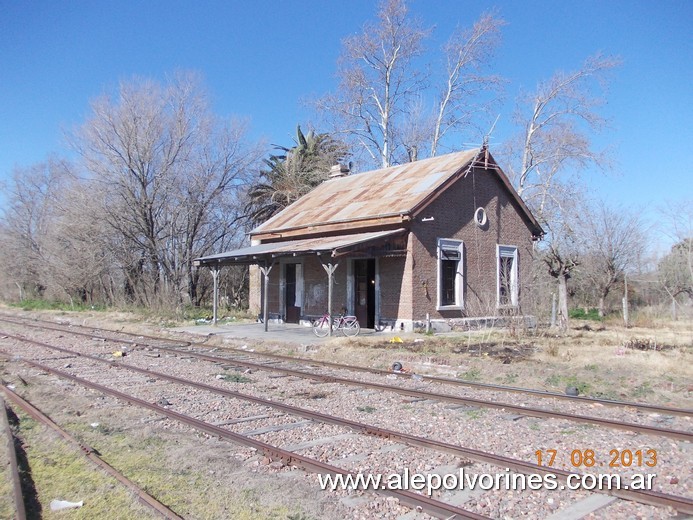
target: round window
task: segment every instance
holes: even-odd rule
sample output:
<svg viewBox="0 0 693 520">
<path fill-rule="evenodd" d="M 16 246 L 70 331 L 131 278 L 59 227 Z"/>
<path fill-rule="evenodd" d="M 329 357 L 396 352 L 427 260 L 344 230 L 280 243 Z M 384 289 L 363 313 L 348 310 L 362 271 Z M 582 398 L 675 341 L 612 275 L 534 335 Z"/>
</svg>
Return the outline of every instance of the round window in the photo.
<svg viewBox="0 0 693 520">
<path fill-rule="evenodd" d="M 487 222 L 487 216 L 485 211 L 483 207 L 478 207 L 476 211 L 474 216 L 476 224 L 480 227 L 483 227 Z"/>
</svg>

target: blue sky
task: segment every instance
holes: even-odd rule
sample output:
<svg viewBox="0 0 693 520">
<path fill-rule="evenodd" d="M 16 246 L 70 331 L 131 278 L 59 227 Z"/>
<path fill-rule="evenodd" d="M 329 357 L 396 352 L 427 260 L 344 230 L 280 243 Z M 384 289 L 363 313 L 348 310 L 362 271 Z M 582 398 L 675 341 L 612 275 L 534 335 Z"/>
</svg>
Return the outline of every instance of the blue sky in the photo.
<svg viewBox="0 0 693 520">
<path fill-rule="evenodd" d="M 16 166 L 29 166 L 46 158 L 51 153 L 68 154 L 62 132 L 86 120 L 91 99 L 134 75 L 160 79 L 178 69 L 199 71 L 205 80 L 216 114 L 248 118 L 253 138 L 264 138 L 268 143 L 290 144 L 297 123 L 313 119 L 304 99 L 331 91 L 336 85 L 335 71 L 342 38 L 360 32 L 364 22 L 375 17 L 375 1 L 189 1 L 161 0 L 141 1 L 28 1 L 0 0 L 0 178 L 6 178 Z M 492 69 L 509 80 L 492 146 L 508 139 L 515 96 L 522 90 L 531 90 L 558 69 L 571 70 L 596 51 L 621 56 L 624 64 L 615 72 L 604 112 L 611 120 L 611 130 L 598 138 L 601 145 L 614 147 L 615 170 L 608 176 L 590 175 L 591 186 L 602 198 L 642 210 L 652 220 L 657 207 L 669 200 L 693 199 L 693 88 L 693 2 L 688 0 L 654 1 L 500 1 L 410 0 L 410 10 L 436 31 L 428 46 L 435 52 L 457 25 L 468 26 L 485 11 L 495 7 L 507 23 Z"/>
</svg>

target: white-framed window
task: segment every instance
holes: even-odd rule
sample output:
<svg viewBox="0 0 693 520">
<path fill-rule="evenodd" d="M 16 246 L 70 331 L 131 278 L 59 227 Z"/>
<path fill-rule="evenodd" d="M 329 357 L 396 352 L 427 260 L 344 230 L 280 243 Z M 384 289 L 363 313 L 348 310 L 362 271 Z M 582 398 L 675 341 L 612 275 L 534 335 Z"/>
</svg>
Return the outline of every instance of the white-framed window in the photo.
<svg viewBox="0 0 693 520">
<path fill-rule="evenodd" d="M 462 309 L 464 304 L 463 295 L 463 242 L 458 240 L 450 239 L 438 239 L 437 256 L 438 254 L 438 308 L 443 310 L 448 309 Z"/>
<path fill-rule="evenodd" d="M 518 250 L 516 246 L 497 245 L 497 306 L 500 307 L 518 306 L 518 289 L 519 285 L 518 274 Z"/>
</svg>

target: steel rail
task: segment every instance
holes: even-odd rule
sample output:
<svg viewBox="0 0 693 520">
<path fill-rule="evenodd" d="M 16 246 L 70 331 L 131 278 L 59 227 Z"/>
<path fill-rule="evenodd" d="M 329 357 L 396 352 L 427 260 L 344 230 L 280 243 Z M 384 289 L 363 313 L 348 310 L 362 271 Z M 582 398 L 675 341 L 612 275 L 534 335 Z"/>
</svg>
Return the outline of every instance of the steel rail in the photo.
<svg viewBox="0 0 693 520">
<path fill-rule="evenodd" d="M 0 386 L 0 389 L 7 398 L 29 415 L 39 422 L 50 428 L 56 432 L 69 443 L 76 447 L 82 452 L 85 457 L 105 471 L 109 475 L 113 477 L 132 491 L 137 497 L 139 501 L 161 515 L 163 518 L 175 520 L 184 520 L 178 515 L 165 505 L 149 494 L 128 478 L 99 457 L 94 449 L 82 443 L 68 432 L 58 425 L 36 407 L 14 392 L 5 387 Z"/>
<path fill-rule="evenodd" d="M 392 392 L 407 396 L 467 405 L 512 411 L 521 415 L 545 418 L 561 419 L 583 423 L 588 423 L 611 428 L 661 436 L 687 441 L 693 441 L 693 434 L 685 431 L 667 429 L 653 426 L 643 425 L 562 412 L 552 411 L 540 408 L 526 407 L 500 402 L 494 402 L 473 398 L 463 397 L 420 390 L 407 389 L 402 387 L 377 383 L 366 382 L 328 375 L 316 374 L 304 371 L 275 366 L 270 366 L 243 360 L 224 358 L 186 350 L 185 354 L 212 362 L 243 366 L 260 370 L 272 371 L 303 378 L 315 380 L 326 383 L 333 383 Z M 177 353 L 182 352 L 160 346 L 159 349 Z"/>
<path fill-rule="evenodd" d="M 6 405 L 1 396 L 0 399 L 0 407 L 2 407 L 2 412 L 0 420 L 2 423 L 2 428 L 6 433 L 8 458 L 9 457 L 10 475 L 13 491 L 13 495 L 15 506 L 16 520 L 26 520 L 26 510 L 23 495 L 20 477 L 14 438 L 10 425 Z"/>
<path fill-rule="evenodd" d="M 581 396 L 571 396 L 559 393 L 534 389 L 491 384 L 489 383 L 475 382 L 422 374 L 408 373 L 397 371 L 385 370 L 361 366 L 344 364 L 265 352 L 249 352 L 245 350 L 228 347 L 222 349 L 246 355 L 267 357 L 295 363 L 303 363 L 307 365 L 318 365 L 336 369 L 384 375 L 394 374 L 409 378 L 420 377 L 424 380 L 444 384 L 469 387 L 487 390 L 531 395 L 536 397 L 557 399 L 588 404 L 598 404 L 616 407 L 627 407 L 655 413 L 684 416 L 693 416 L 693 409 L 681 409 L 634 402 L 600 399 Z"/>
<path fill-rule="evenodd" d="M 251 352 L 233 347 L 223 346 L 223 350 L 248 356 L 259 357 L 264 357 L 281 360 L 296 364 L 317 365 L 342 370 L 369 373 L 377 375 L 387 375 L 394 374 L 406 378 L 420 377 L 425 380 L 442 384 L 467 387 L 487 390 L 530 395 L 535 397 L 556 399 L 589 404 L 596 404 L 614 407 L 626 407 L 652 413 L 689 417 L 693 416 L 693 409 L 682 409 L 629 401 L 623 401 L 595 398 L 583 396 L 571 396 L 560 393 L 528 388 L 499 385 L 421 374 L 408 373 L 332 362 L 265 352 Z M 104 337 L 92 334 L 45 325 L 34 325 L 27 326 L 69 333 L 82 336 L 93 337 L 137 346 L 142 344 L 135 341 Z M 66 325 L 66 327 L 89 328 L 114 334 L 120 334 L 157 341 L 168 341 L 167 338 L 152 336 L 79 325 Z M 178 342 L 181 348 L 187 347 L 210 348 L 201 342 Z M 4 321 L 23 325 L 27 324 L 0 317 L 0 321 Z M 148 345 L 154 348 L 173 348 L 171 347 L 158 347 L 154 345 Z"/>
<path fill-rule="evenodd" d="M 527 407 L 500 402 L 495 402 L 478 399 L 431 392 L 423 390 L 406 389 L 402 387 L 355 380 L 334 376 L 318 374 L 276 366 L 270 366 L 259 363 L 243 360 L 225 358 L 191 351 L 185 351 L 186 355 L 215 363 L 240 365 L 248 368 L 276 372 L 297 377 L 315 380 L 324 383 L 333 383 L 387 391 L 411 397 L 448 402 L 456 404 L 466 405 L 510 411 L 522 415 L 544 418 L 569 420 L 575 422 L 593 424 L 610 428 L 666 437 L 689 442 L 693 441 L 693 433 L 651 426 L 554 411 L 539 408 Z M 5 336 L 18 340 L 33 343 L 48 348 L 74 355 L 76 352 L 8 333 L 4 331 L 0 331 Z M 157 347 L 158 349 L 178 354 L 182 351 L 166 347 Z M 82 354 L 77 354 L 86 357 L 92 356 Z"/>
<path fill-rule="evenodd" d="M 288 465 L 298 466 L 317 473 L 336 475 L 356 475 L 347 470 L 312 459 L 227 430 L 220 427 L 168 409 L 158 405 L 73 375 L 46 365 L 22 358 L 21 362 L 102 393 L 116 398 L 130 404 L 145 408 L 208 434 L 228 440 L 238 444 L 253 448 L 273 459 L 279 459 Z M 383 489 L 377 489 L 376 492 L 396 497 L 402 503 L 414 508 L 420 507 L 423 511 L 441 518 L 467 518 L 477 520 L 489 520 L 487 517 L 407 490 Z M 14 357 L 9 353 L 0 350 L 0 355 L 10 359 Z"/>
<path fill-rule="evenodd" d="M 553 474 L 566 479 L 572 475 L 580 476 L 580 474 L 555 468 L 542 466 L 507 457 L 426 438 L 337 417 L 233 391 L 159 372 L 122 363 L 116 363 L 94 356 L 83 354 L 59 347 L 52 347 L 57 350 L 69 353 L 114 367 L 125 369 L 186 386 L 198 388 L 212 393 L 250 402 L 323 423 L 345 427 L 361 433 L 401 442 L 407 445 L 421 447 L 510 469 L 517 472 L 527 474 Z M 622 490 L 593 490 L 625 499 L 652 505 L 669 507 L 693 513 L 693 501 L 672 495 L 652 491 L 620 489 Z M 0 355 L 9 355 L 1 350 Z"/>
<path fill-rule="evenodd" d="M 182 342 L 160 337 L 97 327 L 88 326 L 77 324 L 65 324 L 59 323 L 57 327 L 55 323 L 35 318 L 29 318 L 18 316 L 9 316 L 0 314 L 0 321 L 25 326 L 68 333 L 81 336 L 102 339 L 115 342 L 135 345 L 142 344 L 134 340 L 139 338 L 170 343 L 176 343 L 182 347 L 187 347 L 193 345 L 193 342 L 184 341 Z M 135 339 L 129 340 L 100 336 L 93 333 L 70 330 L 73 328 L 88 329 L 92 331 L 98 331 L 135 337 Z M 26 321 L 30 322 L 28 325 Z M 154 345 L 149 346 L 156 347 Z"/>
</svg>

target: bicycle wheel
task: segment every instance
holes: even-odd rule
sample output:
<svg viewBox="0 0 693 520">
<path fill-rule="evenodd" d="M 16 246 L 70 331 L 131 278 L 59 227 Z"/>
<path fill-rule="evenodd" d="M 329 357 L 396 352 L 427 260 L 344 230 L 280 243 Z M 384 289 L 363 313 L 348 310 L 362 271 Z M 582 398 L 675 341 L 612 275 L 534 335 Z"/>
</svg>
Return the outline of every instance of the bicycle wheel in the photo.
<svg viewBox="0 0 693 520">
<path fill-rule="evenodd" d="M 313 325 L 313 331 L 317 337 L 326 337 L 329 333 L 329 320 L 323 317 L 315 321 Z"/>
<path fill-rule="evenodd" d="M 344 335 L 350 337 L 357 336 L 360 331 L 360 325 L 357 319 L 354 318 L 353 320 L 346 320 L 342 325 L 341 329 Z"/>
</svg>

